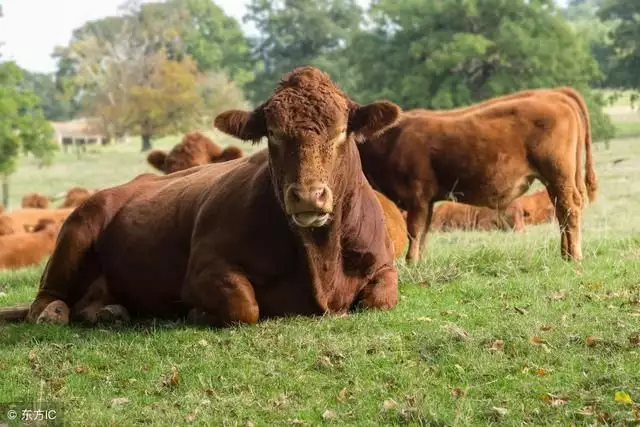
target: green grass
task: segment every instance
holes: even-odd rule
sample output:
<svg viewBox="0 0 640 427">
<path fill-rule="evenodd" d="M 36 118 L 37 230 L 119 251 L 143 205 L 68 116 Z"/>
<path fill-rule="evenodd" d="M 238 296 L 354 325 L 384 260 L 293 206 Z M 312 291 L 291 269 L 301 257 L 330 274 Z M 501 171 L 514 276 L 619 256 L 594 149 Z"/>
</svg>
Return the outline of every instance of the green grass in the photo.
<svg viewBox="0 0 640 427">
<path fill-rule="evenodd" d="M 188 424 L 269 426 L 298 424 L 373 425 L 407 424 L 418 425 L 543 425 L 632 424 L 640 407 L 614 401 L 615 392 L 627 392 L 634 402 L 640 402 L 640 347 L 633 338 L 640 330 L 640 147 L 637 140 L 612 140 L 611 150 L 596 150 L 600 189 L 599 200 L 585 211 L 583 251 L 586 259 L 579 267 L 560 260 L 558 230 L 551 224 L 529 228 L 524 234 L 486 233 L 433 233 L 424 262 L 412 269 L 399 262 L 401 277 L 399 306 L 388 312 L 367 311 L 338 317 L 284 319 L 225 330 L 207 330 L 166 322 L 115 329 L 29 325 L 0 325 L 0 403 L 42 400 L 57 407 L 64 422 L 74 425 Z M 50 169 L 37 170 L 28 160 L 13 180 L 14 189 L 55 193 L 72 184 L 99 186 L 121 182 L 147 169 L 136 147 L 120 146 L 78 161 L 69 156 Z M 0 274 L 0 305 L 29 301 L 34 294 L 41 267 Z M 126 398 L 129 402 L 111 407 L 114 398 Z M 559 398 L 544 398 L 548 393 Z"/>
</svg>

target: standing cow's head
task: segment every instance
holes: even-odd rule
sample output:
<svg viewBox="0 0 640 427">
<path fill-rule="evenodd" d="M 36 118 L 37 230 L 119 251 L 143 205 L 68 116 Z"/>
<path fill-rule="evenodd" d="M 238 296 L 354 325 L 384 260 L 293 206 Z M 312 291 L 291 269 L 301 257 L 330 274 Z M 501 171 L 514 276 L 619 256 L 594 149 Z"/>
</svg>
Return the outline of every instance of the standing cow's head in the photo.
<svg viewBox="0 0 640 427">
<path fill-rule="evenodd" d="M 273 94 L 268 100 L 251 112 L 232 110 L 220 114 L 215 120 L 215 125 L 219 130 L 243 140 L 251 140 L 257 143 L 263 137 L 267 136 L 272 178 L 277 192 L 287 214 L 298 227 L 321 227 L 328 223 L 334 210 L 334 201 L 349 179 L 349 174 L 362 173 L 360 168 L 354 172 L 350 167 L 358 156 L 354 141 L 366 139 L 394 123 L 399 116 L 400 107 L 388 101 L 381 101 L 362 106 L 356 104 L 334 85 L 328 75 L 313 67 L 300 67 L 284 76 Z"/>
</svg>

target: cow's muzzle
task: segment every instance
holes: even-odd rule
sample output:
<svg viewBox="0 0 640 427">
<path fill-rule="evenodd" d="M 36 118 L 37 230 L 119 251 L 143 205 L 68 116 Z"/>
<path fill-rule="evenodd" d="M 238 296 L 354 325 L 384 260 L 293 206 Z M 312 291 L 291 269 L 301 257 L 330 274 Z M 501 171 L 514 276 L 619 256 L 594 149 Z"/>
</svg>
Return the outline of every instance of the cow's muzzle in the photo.
<svg viewBox="0 0 640 427">
<path fill-rule="evenodd" d="M 287 214 L 290 215 L 293 222 L 296 226 L 305 228 L 310 227 L 321 227 L 325 225 L 329 222 L 333 208 L 333 194 L 330 188 L 325 184 L 316 183 L 311 185 L 305 186 L 298 184 L 291 184 L 287 186 L 285 193 L 285 205 Z"/>
</svg>

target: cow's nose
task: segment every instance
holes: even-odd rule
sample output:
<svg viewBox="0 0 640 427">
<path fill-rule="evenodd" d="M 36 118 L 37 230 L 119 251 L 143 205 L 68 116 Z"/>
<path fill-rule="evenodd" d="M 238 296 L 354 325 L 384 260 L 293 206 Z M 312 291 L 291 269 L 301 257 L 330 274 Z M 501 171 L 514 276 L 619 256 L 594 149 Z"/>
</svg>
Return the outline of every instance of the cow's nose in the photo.
<svg viewBox="0 0 640 427">
<path fill-rule="evenodd" d="M 287 190 L 286 203 L 290 213 L 322 211 L 323 212 L 327 210 L 331 197 L 331 190 L 326 184 L 320 184 L 308 186 L 304 186 L 297 184 L 291 184 Z"/>
</svg>

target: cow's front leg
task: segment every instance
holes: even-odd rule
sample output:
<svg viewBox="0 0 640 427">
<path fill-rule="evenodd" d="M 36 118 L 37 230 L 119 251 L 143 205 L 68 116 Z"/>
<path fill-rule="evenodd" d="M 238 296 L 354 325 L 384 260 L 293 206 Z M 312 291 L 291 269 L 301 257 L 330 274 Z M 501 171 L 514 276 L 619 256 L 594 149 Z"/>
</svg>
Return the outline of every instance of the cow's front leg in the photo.
<svg viewBox="0 0 640 427">
<path fill-rule="evenodd" d="M 223 273 L 212 264 L 201 269 L 195 268 L 188 273 L 183 289 L 182 299 L 189 305 L 193 307 L 189 312 L 187 318 L 190 323 L 203 324 L 215 327 L 224 327 L 239 323 L 252 324 L 257 322 L 259 317 L 259 310 L 252 284 L 243 274 L 227 270 Z"/>
<path fill-rule="evenodd" d="M 398 297 L 398 274 L 396 268 L 392 266 L 376 274 L 362 290 L 358 299 L 358 306 L 365 308 L 390 309 L 397 305 Z"/>
</svg>

